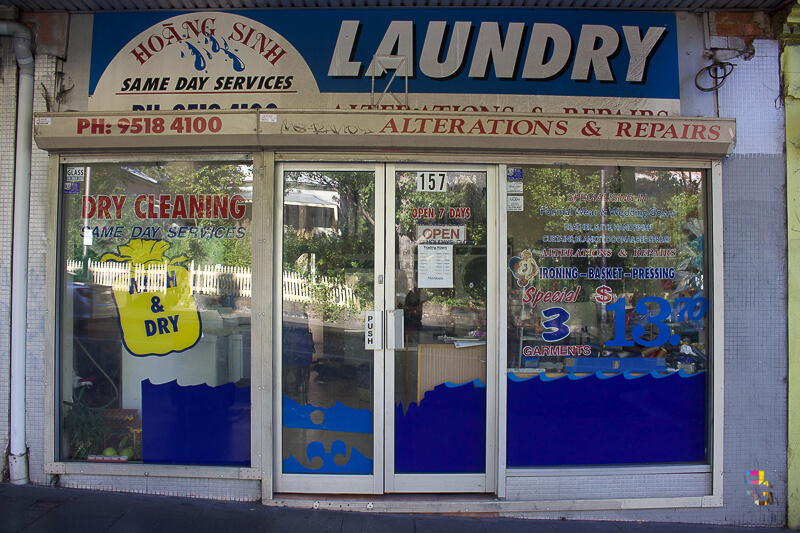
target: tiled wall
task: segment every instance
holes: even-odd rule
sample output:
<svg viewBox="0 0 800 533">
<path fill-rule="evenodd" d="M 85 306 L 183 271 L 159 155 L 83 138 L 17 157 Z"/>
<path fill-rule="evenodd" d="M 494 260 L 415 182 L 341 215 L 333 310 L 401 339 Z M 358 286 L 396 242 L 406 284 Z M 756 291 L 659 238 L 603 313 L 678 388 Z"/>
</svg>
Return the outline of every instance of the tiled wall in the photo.
<svg viewBox="0 0 800 533">
<path fill-rule="evenodd" d="M 261 489 L 260 481 L 248 481 L 217 479 L 174 478 L 158 477 L 98 476 L 70 475 L 61 477 L 60 486 L 72 488 L 83 488 L 95 490 L 113 491 L 171 496 L 194 497 L 219 500 L 240 501 L 256 501 L 260 499 Z"/>
<path fill-rule="evenodd" d="M 607 474 L 597 476 L 581 475 L 548 477 L 543 475 L 539 477 L 509 477 L 507 483 L 507 500 L 529 501 L 587 499 L 656 498 L 697 497 L 710 494 L 711 489 L 710 476 L 704 473 L 686 474 L 681 473 L 659 474 Z"/>
<path fill-rule="evenodd" d="M 44 440 L 45 415 L 43 389 L 46 358 L 53 355 L 45 353 L 45 321 L 47 316 L 46 301 L 45 266 L 48 249 L 46 234 L 47 211 L 51 203 L 47 196 L 47 191 L 49 156 L 47 152 L 40 150 L 34 145 L 31 164 L 30 210 L 28 267 L 27 331 L 26 348 L 27 415 L 26 422 L 28 426 L 26 439 L 29 450 L 29 470 L 31 481 L 35 483 L 47 483 L 49 478 L 44 472 Z M 45 55 L 37 55 L 35 65 L 34 112 L 43 112 L 47 110 L 46 97 L 51 99 L 54 94 L 56 59 Z"/>
</svg>

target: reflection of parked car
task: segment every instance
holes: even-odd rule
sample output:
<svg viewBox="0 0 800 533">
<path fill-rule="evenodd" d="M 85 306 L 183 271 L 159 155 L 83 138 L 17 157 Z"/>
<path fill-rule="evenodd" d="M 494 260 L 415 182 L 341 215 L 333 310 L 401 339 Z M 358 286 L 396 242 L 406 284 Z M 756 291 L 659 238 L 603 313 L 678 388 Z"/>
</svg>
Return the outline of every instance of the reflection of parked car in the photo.
<svg viewBox="0 0 800 533">
<path fill-rule="evenodd" d="M 72 299 L 72 314 L 64 312 L 62 325 L 67 338 L 71 335 L 72 340 L 71 345 L 64 345 L 62 349 L 71 351 L 72 366 L 78 385 L 89 388 L 83 395 L 83 399 L 93 407 L 118 407 L 121 363 L 121 343 L 119 318 L 112 287 L 85 281 L 78 281 L 74 279 L 68 279 L 64 305 L 69 306 L 69 299 Z"/>
<path fill-rule="evenodd" d="M 68 282 L 68 290 L 72 293 L 73 301 L 73 320 L 86 319 L 116 318 L 118 314 L 116 308 L 112 287 L 89 282 L 70 280 Z"/>
<path fill-rule="evenodd" d="M 314 342 L 308 323 L 298 323 L 284 319 L 282 337 L 282 356 L 284 369 L 291 371 L 294 381 L 294 391 L 301 393 L 300 403 L 307 404 L 308 385 L 313 355 L 315 351 Z"/>
</svg>

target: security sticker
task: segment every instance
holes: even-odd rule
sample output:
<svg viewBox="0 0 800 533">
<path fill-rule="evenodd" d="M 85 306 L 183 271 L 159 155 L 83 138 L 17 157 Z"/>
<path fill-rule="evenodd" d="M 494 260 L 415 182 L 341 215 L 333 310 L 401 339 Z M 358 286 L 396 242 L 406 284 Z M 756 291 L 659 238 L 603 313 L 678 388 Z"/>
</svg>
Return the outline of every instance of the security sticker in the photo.
<svg viewBox="0 0 800 533">
<path fill-rule="evenodd" d="M 85 167 L 67 167 L 66 172 L 66 182 L 83 182 L 85 178 Z"/>
<path fill-rule="evenodd" d="M 507 167 L 507 180 L 523 180 L 523 172 L 521 167 Z"/>
<path fill-rule="evenodd" d="M 512 212 L 519 212 L 523 211 L 523 196 L 513 196 L 509 195 L 511 196 L 507 196 L 507 211 Z"/>
</svg>

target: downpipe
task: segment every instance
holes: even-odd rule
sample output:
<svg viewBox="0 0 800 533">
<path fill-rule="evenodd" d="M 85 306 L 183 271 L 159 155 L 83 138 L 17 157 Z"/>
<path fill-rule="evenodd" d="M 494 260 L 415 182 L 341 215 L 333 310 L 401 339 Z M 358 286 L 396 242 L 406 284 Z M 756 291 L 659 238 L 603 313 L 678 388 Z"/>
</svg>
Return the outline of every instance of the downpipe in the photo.
<svg viewBox="0 0 800 533">
<path fill-rule="evenodd" d="M 10 481 L 14 484 L 27 484 L 29 480 L 28 459 L 26 440 L 26 358 L 29 220 L 34 80 L 33 38 L 29 27 L 14 21 L 0 21 L 0 35 L 13 37 L 13 46 L 18 68 L 17 123 L 15 143 L 14 200 L 11 277 L 10 352 L 10 439 L 8 456 Z"/>
</svg>

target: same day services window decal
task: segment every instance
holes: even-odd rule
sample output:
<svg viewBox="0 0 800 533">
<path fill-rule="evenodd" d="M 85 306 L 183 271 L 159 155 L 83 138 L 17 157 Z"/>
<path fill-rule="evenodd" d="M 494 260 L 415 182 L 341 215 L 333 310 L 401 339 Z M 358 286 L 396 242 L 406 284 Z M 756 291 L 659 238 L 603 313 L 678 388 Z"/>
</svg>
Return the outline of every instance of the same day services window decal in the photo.
<svg viewBox="0 0 800 533">
<path fill-rule="evenodd" d="M 251 164 L 190 162 L 63 165 L 60 242 L 60 460 L 223 465 L 250 465 L 250 352 L 252 169 Z"/>
<path fill-rule="evenodd" d="M 711 355 L 708 350 L 709 281 L 706 257 L 706 171 L 682 168 L 509 166 L 507 179 L 508 277 L 508 467 L 699 462 L 707 460 L 707 372 Z"/>
</svg>

